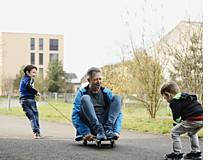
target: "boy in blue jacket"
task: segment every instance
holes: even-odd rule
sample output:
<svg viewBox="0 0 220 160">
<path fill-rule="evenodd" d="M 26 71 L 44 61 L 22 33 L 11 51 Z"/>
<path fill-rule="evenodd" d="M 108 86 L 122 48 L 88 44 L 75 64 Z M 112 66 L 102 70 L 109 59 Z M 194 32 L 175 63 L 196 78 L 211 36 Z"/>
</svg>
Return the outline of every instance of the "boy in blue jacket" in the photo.
<svg viewBox="0 0 220 160">
<path fill-rule="evenodd" d="M 164 156 L 164 159 L 168 160 L 169 159 L 182 160 L 183 158 L 183 153 L 181 153 L 182 144 L 181 143 L 180 135 L 186 133 L 187 133 L 190 139 L 191 145 L 191 152 L 186 154 L 184 157 L 186 159 L 194 159 L 199 160 L 201 159 L 201 155 L 198 138 L 197 133 L 203 126 L 203 108 L 201 104 L 197 101 L 197 96 L 193 94 L 183 93 L 185 92 L 180 92 L 178 85 L 174 82 L 167 82 L 162 86 L 161 90 L 161 94 L 168 103 L 170 103 L 170 107 L 172 111 L 173 115 L 173 120 L 178 123 L 174 123 L 175 125 L 171 131 L 171 135 L 173 142 L 173 152 Z"/>
<path fill-rule="evenodd" d="M 87 75 L 87 80 L 89 81 L 89 85 L 82 89 L 77 92 L 74 103 L 74 106 L 72 110 L 72 122 L 77 130 L 77 134 L 76 141 L 81 140 L 82 136 L 86 138 L 86 140 L 91 141 L 95 136 L 97 140 L 114 139 L 118 139 L 120 134 L 122 125 L 123 117 L 121 110 L 122 102 L 122 97 L 119 95 L 113 95 L 112 91 L 108 89 L 101 86 L 102 80 L 101 71 L 97 68 L 93 67 L 88 70 Z"/>
<path fill-rule="evenodd" d="M 36 75 L 37 69 L 38 68 L 32 65 L 27 65 L 23 70 L 25 74 L 23 78 L 20 83 L 20 89 L 19 87 L 20 94 L 19 101 L 23 109 L 23 111 L 26 115 L 30 122 L 31 127 L 33 131 L 35 140 L 36 139 L 44 137 L 43 136 L 40 132 L 39 120 L 39 116 L 36 103 L 35 96 L 35 95 L 40 96 L 40 94 L 34 87 L 34 78 Z"/>
</svg>

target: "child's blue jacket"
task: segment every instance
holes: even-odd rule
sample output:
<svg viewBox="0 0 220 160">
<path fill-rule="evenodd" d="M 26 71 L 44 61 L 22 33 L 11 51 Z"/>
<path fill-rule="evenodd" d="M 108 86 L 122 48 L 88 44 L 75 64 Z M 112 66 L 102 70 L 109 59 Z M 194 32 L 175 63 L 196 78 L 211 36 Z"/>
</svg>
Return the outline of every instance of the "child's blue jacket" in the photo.
<svg viewBox="0 0 220 160">
<path fill-rule="evenodd" d="M 34 98 L 38 91 L 34 88 L 34 79 L 32 77 L 25 75 L 21 81 L 20 84 L 19 92 L 20 90 L 20 95 L 19 99 L 26 97 L 30 98 Z"/>
<path fill-rule="evenodd" d="M 79 137 L 83 137 L 89 133 L 91 133 L 90 129 L 89 128 L 86 124 L 83 123 L 80 117 L 80 109 L 81 97 L 84 95 L 88 94 L 88 90 L 89 86 L 88 84 L 86 87 L 78 91 L 76 95 L 75 100 L 73 104 L 74 105 L 72 111 L 72 122 L 74 126 L 77 130 L 77 136 Z M 114 126 L 113 131 L 119 133 L 119 134 L 121 133 L 121 129 L 123 120 L 123 115 L 121 111 L 120 112 L 117 118 Z M 106 88 L 102 87 L 100 89 L 103 91 L 104 99 L 107 103 L 111 103 L 110 102 L 114 95 L 112 92 L 112 89 L 110 90 Z"/>
</svg>

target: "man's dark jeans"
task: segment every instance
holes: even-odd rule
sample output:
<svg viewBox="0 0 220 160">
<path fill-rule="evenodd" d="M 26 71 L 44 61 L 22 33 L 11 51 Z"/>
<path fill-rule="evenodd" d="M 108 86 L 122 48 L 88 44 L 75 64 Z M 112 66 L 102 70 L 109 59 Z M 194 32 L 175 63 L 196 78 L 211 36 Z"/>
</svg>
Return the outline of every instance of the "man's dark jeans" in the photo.
<svg viewBox="0 0 220 160">
<path fill-rule="evenodd" d="M 96 136 L 97 134 L 95 131 L 96 128 L 100 126 L 101 123 L 105 128 L 111 127 L 114 128 L 114 125 L 117 118 L 120 112 L 122 104 L 122 97 L 119 95 L 114 95 L 108 107 L 105 112 L 98 112 L 96 113 L 93 106 L 92 101 L 89 95 L 83 95 L 81 99 L 81 113 L 80 111 L 82 121 L 89 127 L 92 134 Z"/>
<path fill-rule="evenodd" d="M 26 115 L 30 122 L 31 127 L 34 133 L 36 133 L 40 134 L 39 127 L 39 116 L 37 108 L 36 101 L 35 99 L 22 99 L 21 98 L 20 103 L 23 109 L 23 111 Z"/>
</svg>

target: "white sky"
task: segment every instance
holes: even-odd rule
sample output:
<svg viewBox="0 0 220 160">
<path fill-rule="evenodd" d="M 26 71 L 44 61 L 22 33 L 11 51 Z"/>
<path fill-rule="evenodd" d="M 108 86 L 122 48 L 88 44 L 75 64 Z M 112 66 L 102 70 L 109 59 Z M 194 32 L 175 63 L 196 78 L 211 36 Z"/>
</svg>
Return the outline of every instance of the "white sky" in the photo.
<svg viewBox="0 0 220 160">
<path fill-rule="evenodd" d="M 64 70 L 68 72 L 74 72 L 80 79 L 85 74 L 89 67 L 93 66 L 100 67 L 106 64 L 119 61 L 117 54 L 121 52 L 116 44 L 128 43 L 127 35 L 127 31 L 125 27 L 125 21 L 128 21 L 131 27 L 131 31 L 142 27 L 143 16 L 141 6 L 145 2 L 142 0 L 81 0 L 18 0 L 0 0 L 0 13 L 1 17 L 0 24 L 0 32 L 36 33 L 43 34 L 59 34 L 64 35 Z M 166 31 L 170 31 L 179 23 L 183 20 L 187 20 L 187 12 L 192 18 L 192 20 L 198 18 L 198 12 L 202 13 L 203 4 L 201 0 L 147 0 L 147 4 L 145 7 L 145 17 L 151 26 L 157 25 L 165 27 Z M 134 18 L 135 12 L 137 12 L 137 16 L 136 19 Z M 130 17 L 127 16 L 127 10 L 130 14 Z M 132 32 L 137 36 L 136 32 Z"/>
</svg>

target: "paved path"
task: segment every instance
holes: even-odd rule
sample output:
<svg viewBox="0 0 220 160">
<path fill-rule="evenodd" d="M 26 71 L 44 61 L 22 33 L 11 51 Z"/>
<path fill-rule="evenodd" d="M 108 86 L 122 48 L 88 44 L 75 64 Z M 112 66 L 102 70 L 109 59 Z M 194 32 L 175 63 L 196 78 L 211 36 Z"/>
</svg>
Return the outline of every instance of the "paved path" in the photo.
<svg viewBox="0 0 220 160">
<path fill-rule="evenodd" d="M 75 135 L 75 130 L 72 124 L 65 123 L 51 122 L 40 120 L 41 130 L 44 137 L 43 139 L 34 139 L 33 136 L 28 119 L 27 118 L 23 118 L 11 116 L 8 116 L 0 114 L 0 159 L 3 160 L 7 159 L 8 160 L 72 160 L 70 159 L 79 160 L 105 160 L 153 160 L 162 160 L 163 155 L 172 151 L 172 145 L 170 135 L 166 135 L 142 132 L 122 130 L 121 136 L 119 141 L 116 141 L 116 148 L 111 148 L 108 142 L 103 142 L 101 150 L 96 148 L 95 142 L 88 143 L 88 146 L 83 146 L 82 141 L 78 142 L 74 141 Z M 181 150 L 185 153 L 189 152 L 189 146 L 190 146 L 188 138 L 182 136 L 183 150 Z M 203 140 L 199 139 L 201 148 L 203 152 Z"/>
<path fill-rule="evenodd" d="M 10 103 L 10 107 L 21 107 L 21 106 L 18 99 L 11 99 Z M 0 109 L 3 108 L 7 108 L 8 106 L 8 99 L 6 99 L 0 98 L 0 100 L 3 100 L 5 102 L 1 103 L 0 104 Z M 46 105 L 47 103 L 46 102 L 38 101 L 37 104 L 37 106 L 42 105 Z"/>
</svg>

